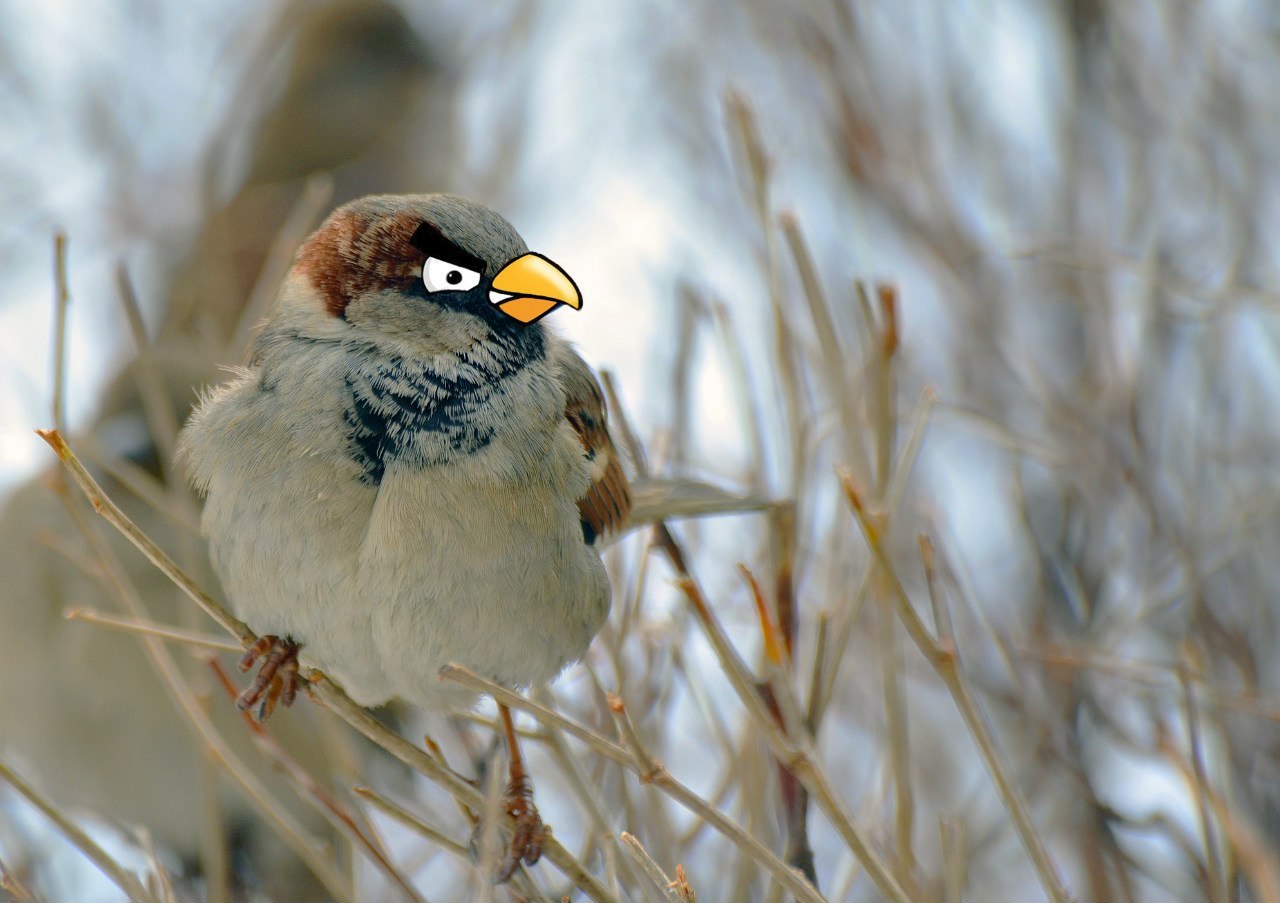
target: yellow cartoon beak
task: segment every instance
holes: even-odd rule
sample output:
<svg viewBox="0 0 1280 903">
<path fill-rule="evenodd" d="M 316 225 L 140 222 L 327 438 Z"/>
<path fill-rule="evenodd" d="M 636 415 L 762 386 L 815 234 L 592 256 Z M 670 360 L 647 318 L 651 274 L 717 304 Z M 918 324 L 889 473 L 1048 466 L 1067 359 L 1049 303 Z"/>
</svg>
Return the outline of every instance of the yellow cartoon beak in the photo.
<svg viewBox="0 0 1280 903">
<path fill-rule="evenodd" d="M 581 294 L 572 279 L 556 264 L 544 256 L 534 253 L 528 253 L 510 262 L 494 276 L 489 294 L 490 302 L 504 313 L 524 323 L 533 323 L 562 304 L 578 309 L 582 306 Z"/>
</svg>

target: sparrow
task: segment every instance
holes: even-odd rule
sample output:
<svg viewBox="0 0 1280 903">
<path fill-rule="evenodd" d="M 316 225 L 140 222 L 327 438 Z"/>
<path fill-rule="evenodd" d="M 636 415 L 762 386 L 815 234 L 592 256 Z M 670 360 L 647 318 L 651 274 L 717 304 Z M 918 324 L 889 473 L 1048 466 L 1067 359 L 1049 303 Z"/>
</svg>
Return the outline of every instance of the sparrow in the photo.
<svg viewBox="0 0 1280 903">
<path fill-rule="evenodd" d="M 264 716 L 296 697 L 299 657 L 339 682 L 355 701 L 370 707 L 398 699 L 430 711 L 473 706 L 476 694 L 436 678 L 443 665 L 456 662 L 507 686 L 543 685 L 581 656 L 607 616 L 611 593 L 597 543 L 623 525 L 630 507 L 630 490 L 609 433 L 603 392 L 586 362 L 542 321 L 556 308 L 582 308 L 581 293 L 563 268 L 529 249 L 514 228 L 496 212 L 456 195 L 368 196 L 340 207 L 302 244 L 246 367 L 202 399 L 178 440 L 192 483 L 206 498 L 201 524 L 233 610 L 263 638 L 241 661 L 245 671 L 261 657 L 261 670 L 238 702 Z M 538 858 L 543 833 L 507 711 L 501 709 L 512 771 L 506 799 L 518 828 L 500 877 Z"/>
</svg>

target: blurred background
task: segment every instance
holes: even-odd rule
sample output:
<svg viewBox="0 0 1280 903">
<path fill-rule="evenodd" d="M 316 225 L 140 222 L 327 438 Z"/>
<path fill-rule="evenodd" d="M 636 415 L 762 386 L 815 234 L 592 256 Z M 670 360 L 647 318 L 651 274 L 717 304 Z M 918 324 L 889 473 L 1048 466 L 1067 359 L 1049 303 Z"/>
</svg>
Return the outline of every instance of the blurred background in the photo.
<svg viewBox="0 0 1280 903">
<path fill-rule="evenodd" d="M 644 747 L 699 797 L 802 872 L 827 901 L 1280 901 L 1280 564 L 1280 338 L 1275 240 L 1280 223 L 1280 9 L 1259 0 L 710 3 L 200 2 L 0 4 L 0 758 L 163 900 L 414 899 L 586 899 L 550 864 L 493 889 L 459 851 L 394 822 L 350 788 L 371 785 L 465 847 L 470 825 L 447 796 L 304 703 L 272 722 L 279 741 L 376 840 L 390 864 L 377 866 L 275 773 L 204 664 L 171 643 L 190 701 L 300 835 L 319 843 L 310 861 L 230 781 L 135 637 L 62 617 L 68 607 L 118 611 L 109 562 L 117 559 L 154 620 L 209 632 L 199 613 L 54 481 L 51 452 L 31 431 L 55 423 L 56 234 L 66 235 L 65 418 L 73 444 L 115 499 L 216 595 L 195 530 L 199 512 L 171 461 L 173 430 L 219 366 L 240 362 L 298 243 L 339 203 L 366 193 L 452 191 L 491 205 L 578 280 L 586 306 L 552 324 L 613 380 L 633 475 L 710 483 L 743 503 L 664 508 L 714 617 L 768 697 L 795 692 L 803 720 L 781 718 L 791 742 L 809 745 L 830 799 L 809 800 L 761 739 L 761 725 L 647 527 L 610 549 L 615 615 L 590 652 L 543 699 L 608 738 L 620 737 L 603 693 L 620 693 Z M 534 781 L 548 823 L 615 900 L 685 899 L 675 868 L 702 901 L 781 900 L 798 896 L 737 840 L 596 753 L 528 720 Z M 118 901 L 124 893 L 14 791 L 0 796 L 0 899 Z M 428 731 L 460 771 L 485 767 L 493 734 L 484 708 L 468 719 L 389 717 L 415 743 Z M 632 833 L 677 886 L 663 890 L 617 836 Z M 742 565 L 763 585 L 761 616 Z M 772 628 L 791 648 L 771 658 Z"/>
</svg>

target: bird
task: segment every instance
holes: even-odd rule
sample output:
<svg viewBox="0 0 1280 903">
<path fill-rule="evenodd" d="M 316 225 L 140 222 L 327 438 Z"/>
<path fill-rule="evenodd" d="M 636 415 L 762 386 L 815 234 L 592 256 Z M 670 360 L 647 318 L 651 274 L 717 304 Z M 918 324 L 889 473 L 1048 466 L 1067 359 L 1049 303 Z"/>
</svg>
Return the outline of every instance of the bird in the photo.
<svg viewBox="0 0 1280 903">
<path fill-rule="evenodd" d="M 240 662 L 243 671 L 260 662 L 258 675 L 237 702 L 265 717 L 297 696 L 299 659 L 336 680 L 355 702 L 372 707 L 396 699 L 428 711 L 458 711 L 475 705 L 476 693 L 437 678 L 441 667 L 456 662 L 511 688 L 544 685 L 583 654 L 609 613 L 610 586 L 598 547 L 625 523 L 631 503 L 627 479 L 609 431 L 605 399 L 593 372 L 576 350 L 546 326 L 545 316 L 560 308 L 581 309 L 582 294 L 564 268 L 530 249 L 510 222 L 486 206 L 452 194 L 372 195 L 340 205 L 301 246 L 245 367 L 204 396 L 179 436 L 179 453 L 194 487 L 206 497 L 201 525 L 233 611 L 262 637 Z M 517 827 L 497 878 L 538 860 L 544 835 L 508 709 L 500 706 L 511 772 L 504 799 Z"/>
</svg>

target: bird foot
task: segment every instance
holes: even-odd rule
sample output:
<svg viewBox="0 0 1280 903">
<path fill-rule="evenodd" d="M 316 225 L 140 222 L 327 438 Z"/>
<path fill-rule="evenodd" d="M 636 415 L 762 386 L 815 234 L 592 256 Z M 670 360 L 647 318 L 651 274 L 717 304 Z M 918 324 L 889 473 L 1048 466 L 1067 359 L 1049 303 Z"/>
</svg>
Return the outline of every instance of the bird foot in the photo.
<svg viewBox="0 0 1280 903">
<path fill-rule="evenodd" d="M 237 707 L 243 711 L 253 710 L 254 718 L 261 723 L 268 719 L 279 703 L 289 708 L 297 697 L 299 668 L 298 655 L 301 646 L 288 638 L 282 638 L 272 635 L 263 635 L 242 657 L 238 665 L 241 672 L 248 672 L 260 658 L 262 662 L 257 674 L 249 687 L 244 690 L 236 700 Z"/>
<path fill-rule="evenodd" d="M 507 812 L 515 821 L 516 829 L 498 877 L 498 883 L 503 883 L 510 878 L 521 861 L 530 866 L 534 865 L 541 857 L 546 830 L 532 797 L 532 790 L 527 779 L 511 781 L 504 796 Z"/>
<path fill-rule="evenodd" d="M 512 877 L 521 862 L 529 866 L 536 864 L 541 857 L 547 830 L 533 801 L 531 786 L 526 778 L 509 782 L 503 797 L 504 810 L 515 822 L 515 831 L 493 877 L 494 884 L 503 884 Z M 483 822 L 477 822 L 472 834 L 471 845 L 474 857 L 479 849 L 479 843 L 484 827 Z"/>
</svg>

